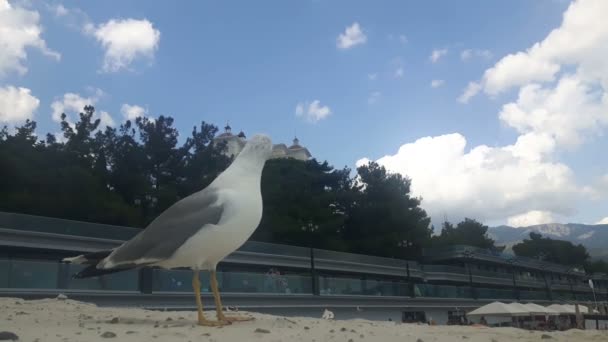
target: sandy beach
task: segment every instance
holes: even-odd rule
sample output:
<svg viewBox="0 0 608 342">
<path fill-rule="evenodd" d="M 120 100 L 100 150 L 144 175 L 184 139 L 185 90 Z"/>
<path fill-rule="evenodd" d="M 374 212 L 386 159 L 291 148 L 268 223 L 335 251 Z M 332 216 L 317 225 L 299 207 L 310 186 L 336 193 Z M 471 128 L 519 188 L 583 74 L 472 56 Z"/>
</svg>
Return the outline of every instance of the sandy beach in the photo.
<svg viewBox="0 0 608 342">
<path fill-rule="evenodd" d="M 312 342 L 335 341 L 353 342 L 358 341 L 467 341 L 471 342 L 536 341 L 543 339 L 554 341 L 608 341 L 608 331 L 572 330 L 564 332 L 533 332 L 512 328 L 465 327 L 455 326 L 433 326 L 360 320 L 329 320 L 300 317 L 280 317 L 255 313 L 249 313 L 255 317 L 254 321 L 237 323 L 221 328 L 196 326 L 196 313 L 189 311 L 154 311 L 132 308 L 107 308 L 68 299 L 49 299 L 28 301 L 16 298 L 0 298 L 0 332 L 0 336 L 11 337 L 10 333 L 17 335 L 20 341 L 38 342 L 65 341 L 104 341 L 109 340 L 132 341 L 278 341 L 303 341 Z M 205 314 L 210 318 L 214 318 L 214 313 L 210 311 Z"/>
</svg>

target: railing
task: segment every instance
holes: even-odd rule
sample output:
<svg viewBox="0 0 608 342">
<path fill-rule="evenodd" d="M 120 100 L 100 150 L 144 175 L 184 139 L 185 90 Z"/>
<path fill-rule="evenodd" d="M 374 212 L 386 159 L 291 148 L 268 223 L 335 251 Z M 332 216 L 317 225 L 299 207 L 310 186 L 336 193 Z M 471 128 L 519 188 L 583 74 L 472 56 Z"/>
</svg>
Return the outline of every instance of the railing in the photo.
<svg viewBox="0 0 608 342">
<path fill-rule="evenodd" d="M 346 295 L 422 297 L 471 298 L 470 280 L 467 268 L 448 265 L 422 265 L 418 262 L 299 247 L 257 242 L 248 242 L 227 258 L 222 265 L 245 265 L 253 270 L 249 272 L 229 270 L 219 272 L 219 281 L 224 291 L 244 293 L 250 292 L 263 293 L 313 294 L 313 283 L 318 284 L 316 295 Z M 138 291 L 145 287 L 153 292 L 178 291 L 190 291 L 191 272 L 176 270 L 171 271 L 155 270 L 147 286 L 142 286 L 139 271 L 118 273 L 88 280 L 72 280 L 69 275 L 77 272 L 80 266 L 63 264 L 58 262 L 11 259 L 0 259 L 0 288 L 45 288 Z M 4 237 L 16 237 L 15 233 L 23 235 L 15 241 L 28 242 L 27 248 L 36 248 L 37 241 L 41 241 L 38 248 L 51 249 L 57 241 L 69 240 L 62 250 L 86 251 L 100 245 L 114 246 L 121 241 L 108 239 L 108 237 L 127 239 L 135 235 L 138 229 L 0 212 L 0 235 L 11 230 L 12 234 L 0 236 L 0 246 L 13 246 Z M 513 298 L 515 293 L 512 287 L 512 274 L 471 269 L 473 283 L 477 286 L 507 285 L 508 289 L 476 288 L 478 298 Z M 453 246 L 446 249 L 449 253 L 465 250 L 494 257 L 502 257 L 503 254 L 466 246 Z M 516 286 L 545 287 L 544 279 L 517 276 Z M 270 267 L 283 268 L 282 275 L 253 271 Z M 582 284 L 576 284 L 572 288 L 586 296 L 590 290 Z M 433 280 L 437 283 L 446 282 L 463 284 L 459 286 L 428 283 L 424 280 Z M 316 267 L 312 269 L 311 251 Z M 316 270 L 327 273 L 314 276 Z M 352 274 L 349 276 L 333 276 L 337 274 Z M 537 296 L 537 290 L 529 296 Z"/>
</svg>

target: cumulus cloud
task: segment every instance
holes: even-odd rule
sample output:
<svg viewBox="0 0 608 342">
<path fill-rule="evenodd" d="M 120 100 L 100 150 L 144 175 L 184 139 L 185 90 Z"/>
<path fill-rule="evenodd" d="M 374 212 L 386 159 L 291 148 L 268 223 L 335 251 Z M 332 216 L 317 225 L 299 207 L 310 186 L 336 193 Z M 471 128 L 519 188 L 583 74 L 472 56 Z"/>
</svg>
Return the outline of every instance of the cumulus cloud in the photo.
<svg viewBox="0 0 608 342">
<path fill-rule="evenodd" d="M 337 48 L 342 49 L 349 49 L 355 46 L 366 43 L 367 37 L 361 28 L 359 23 L 355 22 L 350 26 L 346 28 L 344 33 L 339 34 L 337 41 Z"/>
<path fill-rule="evenodd" d="M 66 115 L 66 120 L 72 127 L 75 121 L 78 121 L 79 117 L 78 118 L 79 113 L 83 112 L 84 107 L 88 105 L 95 106 L 104 94 L 102 90 L 93 88 L 89 90 L 93 94 L 85 98 L 77 93 L 66 93 L 59 99 L 54 100 L 51 105 L 53 122 L 61 122 L 61 117 L 64 112 Z M 93 119 L 100 118 L 100 127 L 108 126 L 112 127 L 116 125 L 115 121 L 108 112 L 96 109 L 96 113 Z"/>
<path fill-rule="evenodd" d="M 524 227 L 541 224 L 551 223 L 555 222 L 552 213 L 545 211 L 533 210 L 528 212 L 510 217 L 508 218 L 507 223 L 509 226 L 516 227 Z"/>
<path fill-rule="evenodd" d="M 446 48 L 442 49 L 437 49 L 433 50 L 430 56 L 429 55 L 429 59 L 432 63 L 436 63 L 443 57 L 448 53 L 448 49 Z"/>
<path fill-rule="evenodd" d="M 328 106 L 322 106 L 319 100 L 315 100 L 309 103 L 308 102 L 298 103 L 295 110 L 296 116 L 303 118 L 309 122 L 315 123 L 326 118 L 333 113 Z"/>
<path fill-rule="evenodd" d="M 368 104 L 373 104 L 377 102 L 380 98 L 381 94 L 379 91 L 374 91 L 376 92 L 372 92 L 368 98 Z"/>
<path fill-rule="evenodd" d="M 435 80 L 432 80 L 431 83 L 431 87 L 434 88 L 438 88 L 444 85 L 446 81 L 439 79 Z"/>
<path fill-rule="evenodd" d="M 69 14 L 69 10 L 61 4 L 57 4 L 59 5 L 54 6 L 54 11 L 56 16 L 61 17 Z"/>
<path fill-rule="evenodd" d="M 22 122 L 28 119 L 32 119 L 40 103 L 39 99 L 31 95 L 31 90 L 26 88 L 10 86 L 6 86 L 4 87 L 0 87 L 0 122 L 12 124 Z"/>
<path fill-rule="evenodd" d="M 481 89 L 481 85 L 479 83 L 475 82 L 469 82 L 463 93 L 458 99 L 459 102 L 464 103 L 468 103 L 470 99 L 476 95 Z"/>
<path fill-rule="evenodd" d="M 378 75 L 377 73 L 372 73 L 368 74 L 368 79 L 374 81 L 372 80 L 376 80 Z"/>
<path fill-rule="evenodd" d="M 411 176 L 413 193 L 423 197 L 422 205 L 432 215 L 469 216 L 487 220 L 508 222 L 514 225 L 551 222 L 554 217 L 571 215 L 576 209 L 577 200 L 596 198 L 607 190 L 600 184 L 584 185 L 578 184 L 572 170 L 558 159 L 562 150 L 575 148 L 603 133 L 608 123 L 608 41 L 608 22 L 604 18 L 604 13 L 608 13 L 608 2 L 601 0 L 579 0 L 572 3 L 565 12 L 562 23 L 545 37 L 525 50 L 506 55 L 485 71 L 479 81 L 470 82 L 458 100 L 465 103 L 472 97 L 481 92 L 493 97 L 515 87 L 518 89 L 514 99 L 505 101 L 498 114 L 500 121 L 520 134 L 513 144 L 505 146 L 478 145 L 466 150 L 466 139 L 458 133 L 420 139 L 412 143 L 405 144 L 394 154 L 381 158 L 377 161 L 392 171 Z"/>
<path fill-rule="evenodd" d="M 42 27 L 39 22 L 40 16 L 37 11 L 32 11 L 12 5 L 6 0 L 0 0 L 0 78 L 10 72 L 16 72 L 21 75 L 26 73 L 28 69 L 24 64 L 27 59 L 27 49 L 37 49 L 45 55 L 57 60 L 61 57 L 59 53 L 48 48 L 45 41 L 41 36 L 43 31 Z"/>
<path fill-rule="evenodd" d="M 143 107 L 136 105 L 123 104 L 121 107 L 121 112 L 123 116 L 126 120 L 130 120 L 132 121 L 139 117 L 145 117 L 147 114 L 147 112 Z"/>
<path fill-rule="evenodd" d="M 555 85 L 544 87 L 538 84 L 529 84 L 520 89 L 518 99 L 514 102 L 508 103 L 503 106 L 500 115 L 501 121 L 514 128 L 520 133 L 537 132 L 549 135 L 560 145 L 573 146 L 581 144 L 586 137 L 590 137 L 601 132 L 601 127 L 608 124 L 608 95 L 604 90 L 594 89 L 591 85 L 575 75 L 564 75 Z"/>
<path fill-rule="evenodd" d="M 608 224 L 608 217 L 604 217 L 604 218 L 594 224 Z"/>
<path fill-rule="evenodd" d="M 488 59 L 492 58 L 493 54 L 489 50 L 481 49 L 464 49 L 466 50 L 462 50 L 460 56 L 462 61 L 466 61 L 470 60 L 475 57 L 481 58 L 484 59 Z"/>
<path fill-rule="evenodd" d="M 548 157 L 552 147 L 541 137 L 525 136 L 519 138 L 515 144 L 502 147 L 477 146 L 467 151 L 465 137 L 457 133 L 439 136 L 422 138 L 412 143 L 403 144 L 395 154 L 382 157 L 376 161 L 391 171 L 412 177 L 412 193 L 423 198 L 422 206 L 438 221 L 445 212 L 451 217 L 461 218 L 466 216 L 486 220 L 499 220 L 528 212 L 530 208 L 567 215 L 572 212 L 573 199 L 579 197 L 583 190 L 575 185 L 573 173 L 566 165 L 553 161 Z"/>
<path fill-rule="evenodd" d="M 114 72 L 124 69 L 128 69 L 135 59 L 146 58 L 151 59 L 158 48 L 160 40 L 160 32 L 151 22 L 146 19 L 139 20 L 130 18 L 128 19 L 112 19 L 105 23 L 95 26 L 89 23 L 85 26 L 85 31 L 95 37 L 105 50 L 104 60 L 102 70 L 106 72 Z"/>
<path fill-rule="evenodd" d="M 101 110 L 99 120 L 100 118 L 100 126 L 104 127 L 105 126 L 113 127 L 117 125 L 116 124 L 114 120 L 109 113 L 105 111 L 102 111 Z"/>
<path fill-rule="evenodd" d="M 536 43 L 524 51 L 515 52 L 502 58 L 492 67 L 486 70 L 481 80 L 484 92 L 490 95 L 496 95 L 514 87 L 537 83 L 552 82 L 560 77 L 559 73 L 572 66 L 576 69 L 575 76 L 583 82 L 592 83 L 599 83 L 605 89 L 608 85 L 608 59 L 604 58 L 608 53 L 608 24 L 603 15 L 608 12 L 608 2 L 601 0 L 579 0 L 573 2 L 565 12 L 560 26 L 552 31 L 543 40 Z"/>
</svg>

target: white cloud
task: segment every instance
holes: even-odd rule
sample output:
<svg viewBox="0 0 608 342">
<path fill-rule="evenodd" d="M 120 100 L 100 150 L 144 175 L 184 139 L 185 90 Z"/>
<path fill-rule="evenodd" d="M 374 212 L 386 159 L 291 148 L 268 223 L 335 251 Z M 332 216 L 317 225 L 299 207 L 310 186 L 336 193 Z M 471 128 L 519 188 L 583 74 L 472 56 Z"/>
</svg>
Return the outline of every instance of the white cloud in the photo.
<svg viewBox="0 0 608 342">
<path fill-rule="evenodd" d="M 130 120 L 132 121 L 136 119 L 138 117 L 143 117 L 147 116 L 147 112 L 143 107 L 136 105 L 123 104 L 121 107 L 121 112 L 126 120 Z"/>
<path fill-rule="evenodd" d="M 309 103 L 307 102 L 297 104 L 295 111 L 296 116 L 301 117 L 312 123 L 315 123 L 326 118 L 333 113 L 328 106 L 322 106 L 319 100 L 315 100 Z"/>
<path fill-rule="evenodd" d="M 51 105 L 52 113 L 52 117 L 53 121 L 57 122 L 61 122 L 61 117 L 64 112 L 66 115 L 66 121 L 72 123 L 72 115 L 75 117 L 82 112 L 85 106 L 90 105 L 94 106 L 98 99 L 98 98 L 94 96 L 85 98 L 75 93 L 65 93 L 62 98 L 63 99 L 53 101 Z"/>
<path fill-rule="evenodd" d="M 85 31 L 93 35 L 101 44 L 105 50 L 104 60 L 102 69 L 106 72 L 114 72 L 124 69 L 128 69 L 131 63 L 138 58 L 153 58 L 154 52 L 158 49 L 160 38 L 160 31 L 154 27 L 152 23 L 146 19 L 141 20 L 131 19 L 112 19 L 96 27 L 89 23 L 85 28 Z"/>
<path fill-rule="evenodd" d="M 70 11 L 61 4 L 59 4 L 54 7 L 55 15 L 59 17 L 61 17 L 67 15 L 69 12 Z"/>
<path fill-rule="evenodd" d="M 502 147 L 477 146 L 467 151 L 465 137 L 456 133 L 433 137 L 427 137 L 402 145 L 395 154 L 382 157 L 376 161 L 390 170 L 412 178 L 412 194 L 423 197 L 422 206 L 436 220 L 441 220 L 441 216 L 445 213 L 457 219 L 467 216 L 483 220 L 502 220 L 528 212 L 532 207 L 537 210 L 565 215 L 572 213 L 575 200 L 584 194 L 582 188 L 576 186 L 573 173 L 566 165 L 551 160 L 550 155 L 552 147 L 545 137 L 529 135 L 520 137 L 515 144 Z"/>
<path fill-rule="evenodd" d="M 608 217 L 604 217 L 604 218 L 594 224 L 608 224 Z"/>
<path fill-rule="evenodd" d="M 608 12 L 608 2 L 601 0 L 574 0 L 563 15 L 563 20 L 560 26 L 549 33 L 543 40 L 536 43 L 524 51 L 515 52 L 504 57 L 496 63 L 493 67 L 486 70 L 481 81 L 484 92 L 490 95 L 495 95 L 517 86 L 525 86 L 531 83 L 553 82 L 556 78 L 560 77 L 559 73 L 572 67 L 576 68 L 575 75 L 583 82 L 601 85 L 604 89 L 608 87 L 608 61 L 605 57 L 608 53 L 608 23 L 603 14 Z"/>
<path fill-rule="evenodd" d="M 526 227 L 534 225 L 550 223 L 554 223 L 555 221 L 552 214 L 546 211 L 533 210 L 528 212 L 521 214 L 509 217 L 507 221 L 507 225 L 514 227 Z"/>
<path fill-rule="evenodd" d="M 438 88 L 444 85 L 446 81 L 439 79 L 435 80 L 432 80 L 431 83 L 431 87 L 434 88 Z"/>
<path fill-rule="evenodd" d="M 403 67 L 399 66 L 400 67 L 397 67 L 394 73 L 394 77 L 397 78 L 402 78 L 404 74 L 404 70 Z"/>
<path fill-rule="evenodd" d="M 353 47 L 357 45 L 364 44 L 367 40 L 367 38 L 360 26 L 359 23 L 355 22 L 350 27 L 346 27 L 345 32 L 340 34 L 337 39 L 337 47 L 340 49 L 348 49 Z"/>
<path fill-rule="evenodd" d="M 460 56 L 462 61 L 467 61 L 473 58 L 474 57 L 478 57 L 484 59 L 489 59 L 493 57 L 493 55 L 489 50 L 479 49 L 466 49 L 461 51 L 461 55 Z"/>
<path fill-rule="evenodd" d="M 399 36 L 399 40 L 402 44 L 406 44 L 408 41 L 408 39 L 406 35 L 402 34 L 400 35 Z"/>
<path fill-rule="evenodd" d="M 96 104 L 104 94 L 102 90 L 94 88 L 90 88 L 89 91 L 93 94 L 88 97 L 84 97 L 76 93 L 65 93 L 62 98 L 54 100 L 51 105 L 53 122 L 61 122 L 61 116 L 64 112 L 66 115 L 66 121 L 73 127 L 74 122 L 79 120 L 79 114 L 84 111 L 84 107 L 88 105 L 95 106 Z M 116 124 L 114 120 L 108 112 L 96 108 L 96 113 L 93 118 L 94 119 L 100 118 L 100 127 L 107 126 L 115 126 Z"/>
<path fill-rule="evenodd" d="M 500 121 L 520 134 L 515 143 L 505 146 L 490 147 L 482 144 L 467 151 L 465 137 L 455 134 L 424 138 L 402 146 L 397 153 L 379 159 L 379 163 L 391 170 L 412 177 L 412 192 L 423 197 L 422 206 L 440 219 L 444 212 L 454 216 L 471 216 L 482 220 L 505 221 L 515 225 L 521 225 L 551 221 L 556 217 L 571 215 L 576 209 L 577 201 L 598 198 L 606 191 L 601 181 L 591 185 L 578 185 L 572 170 L 558 159 L 563 149 L 572 149 L 603 133 L 608 125 L 608 58 L 608 24 L 603 13 L 608 13 L 608 0 L 577 0 L 572 3 L 564 14 L 563 22 L 547 36 L 524 51 L 514 52 L 502 58 L 492 67 L 486 70 L 479 81 L 470 82 L 458 100 L 464 103 L 481 91 L 493 97 L 517 86 L 518 91 L 515 99 L 506 101 L 499 113 Z M 471 52 L 464 55 L 467 59 L 475 54 Z"/>
<path fill-rule="evenodd" d="M 429 60 L 433 63 L 437 63 L 440 59 L 448 53 L 448 49 L 446 48 L 442 49 L 437 49 L 433 50 L 430 56 L 429 55 Z"/>
<path fill-rule="evenodd" d="M 372 92 L 368 98 L 368 104 L 373 104 L 377 102 L 380 98 L 381 94 L 379 91 L 374 91 L 376 92 Z"/>
<path fill-rule="evenodd" d="M 372 80 L 376 80 L 378 75 L 377 73 L 372 73 L 368 74 L 368 79 L 374 81 Z"/>
<path fill-rule="evenodd" d="M 475 82 L 469 82 L 463 93 L 458 99 L 458 101 L 462 103 L 466 103 L 481 90 L 481 86 L 479 83 Z"/>
<path fill-rule="evenodd" d="M 39 99 L 31 95 L 31 90 L 26 88 L 10 86 L 3 87 L 0 87 L 0 122 L 9 123 L 17 123 L 25 121 L 27 119 L 32 119 L 40 103 Z"/>
<path fill-rule="evenodd" d="M 575 75 L 564 75 L 554 86 L 544 87 L 538 84 L 530 84 L 521 88 L 517 100 L 504 105 L 500 114 L 501 121 L 514 128 L 521 133 L 535 132 L 550 135 L 559 145 L 574 146 L 581 144 L 586 138 L 591 138 L 595 135 L 601 133 L 601 127 L 608 124 L 608 94 L 598 89 L 593 89 L 591 85 Z"/>
<path fill-rule="evenodd" d="M 105 111 L 101 111 L 100 114 L 100 126 L 102 127 L 107 126 L 112 127 L 116 126 L 116 124 L 114 120 L 109 113 Z"/>
<path fill-rule="evenodd" d="M 0 0 L 0 78 L 10 72 L 16 72 L 22 75 L 26 73 L 28 69 L 24 64 L 27 58 L 27 49 L 36 49 L 44 54 L 57 60 L 61 57 L 59 53 L 48 48 L 45 41 L 41 36 L 43 30 L 39 22 L 40 16 L 37 11 L 32 11 L 9 4 L 7 0 Z"/>
</svg>

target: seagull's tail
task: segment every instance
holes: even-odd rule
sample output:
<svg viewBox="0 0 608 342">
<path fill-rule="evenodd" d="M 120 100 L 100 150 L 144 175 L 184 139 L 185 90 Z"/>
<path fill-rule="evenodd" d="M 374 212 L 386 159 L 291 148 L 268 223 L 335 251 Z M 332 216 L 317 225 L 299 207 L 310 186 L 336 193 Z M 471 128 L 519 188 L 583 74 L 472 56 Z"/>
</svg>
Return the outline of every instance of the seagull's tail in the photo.
<svg viewBox="0 0 608 342">
<path fill-rule="evenodd" d="M 81 279 L 93 277 L 124 271 L 130 269 L 134 268 L 138 265 L 128 266 L 123 266 L 116 268 L 107 269 L 103 269 L 97 268 L 98 263 L 111 254 L 113 250 L 105 250 L 81 255 L 75 257 L 65 258 L 62 260 L 65 262 L 77 264 L 87 265 L 89 266 L 72 276 L 76 279 Z"/>
</svg>

